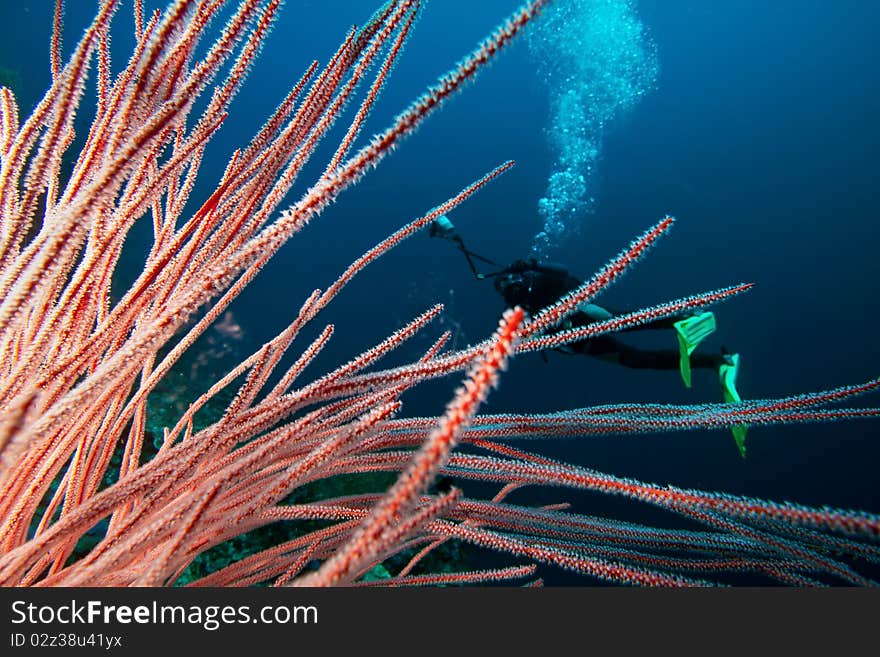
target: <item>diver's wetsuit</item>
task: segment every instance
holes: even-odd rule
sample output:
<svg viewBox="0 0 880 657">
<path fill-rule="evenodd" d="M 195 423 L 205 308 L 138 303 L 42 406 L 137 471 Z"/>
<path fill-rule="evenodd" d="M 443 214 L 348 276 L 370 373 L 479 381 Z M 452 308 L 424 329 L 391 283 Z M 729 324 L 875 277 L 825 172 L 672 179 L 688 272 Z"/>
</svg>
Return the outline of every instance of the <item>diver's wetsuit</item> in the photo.
<svg viewBox="0 0 880 657">
<path fill-rule="evenodd" d="M 519 305 L 532 314 L 555 302 L 567 293 L 581 286 L 582 282 L 560 266 L 540 263 L 533 259 L 516 261 L 508 267 L 493 275 L 495 287 L 509 306 Z M 669 349 L 643 349 L 634 347 L 611 335 L 603 335 L 570 344 L 566 349 L 573 352 L 602 358 L 630 368 L 664 370 L 677 370 L 679 366 L 679 351 Z M 608 311 L 598 306 L 589 305 L 586 310 L 578 310 L 568 316 L 565 328 L 585 326 L 624 313 Z M 711 355 L 694 352 L 691 356 L 691 367 L 717 370 L 725 362 L 722 354 Z M 628 331 L 660 329 L 673 329 L 674 324 L 685 316 L 673 316 L 623 330 Z"/>
</svg>

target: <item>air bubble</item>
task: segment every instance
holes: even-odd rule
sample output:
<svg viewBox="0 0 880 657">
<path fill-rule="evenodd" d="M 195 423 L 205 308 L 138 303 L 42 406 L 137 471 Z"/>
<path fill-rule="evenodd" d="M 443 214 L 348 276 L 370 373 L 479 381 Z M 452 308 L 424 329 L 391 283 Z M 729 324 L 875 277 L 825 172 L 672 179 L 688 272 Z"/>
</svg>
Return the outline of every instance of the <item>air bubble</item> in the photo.
<svg viewBox="0 0 880 657">
<path fill-rule="evenodd" d="M 546 260 L 548 252 L 577 230 L 579 223 L 595 209 L 596 172 L 606 125 L 635 104 L 655 83 L 658 72 L 656 51 L 636 13 L 633 2 L 626 0 L 558 0 L 544 14 L 528 35 L 529 50 L 537 62 L 540 77 L 548 85 L 550 116 L 545 132 L 555 159 L 544 197 L 538 201 L 538 211 L 544 227 L 533 239 L 532 256 Z"/>
</svg>

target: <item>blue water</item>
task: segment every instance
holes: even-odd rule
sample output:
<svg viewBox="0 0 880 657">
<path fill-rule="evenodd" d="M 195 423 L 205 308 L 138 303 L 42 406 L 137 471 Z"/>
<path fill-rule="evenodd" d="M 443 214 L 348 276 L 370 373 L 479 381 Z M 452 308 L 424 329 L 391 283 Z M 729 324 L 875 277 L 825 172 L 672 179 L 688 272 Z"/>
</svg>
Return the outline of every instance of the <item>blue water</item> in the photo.
<svg viewBox="0 0 880 657">
<path fill-rule="evenodd" d="M 577 235 L 552 253 L 575 274 L 585 278 L 666 212 L 679 219 L 668 238 L 601 300 L 614 307 L 637 307 L 741 281 L 756 282 L 753 292 L 715 308 L 719 327 L 707 346 L 715 350 L 722 344 L 742 355 L 739 388 L 744 397 L 780 396 L 864 381 L 880 374 L 876 290 L 880 280 L 876 191 L 880 186 L 880 99 L 879 4 L 864 1 L 642 0 L 635 7 L 656 47 L 659 71 L 655 87 L 606 129 L 591 190 L 596 204 Z M 502 161 L 514 158 L 518 166 L 454 213 L 453 220 L 471 249 L 502 264 L 527 255 L 541 224 L 537 210 L 554 158 L 547 138 L 548 94 L 525 42 L 518 42 L 374 171 L 286 246 L 232 309 L 245 334 L 238 349 L 245 354 L 287 325 L 310 290 L 326 286 L 357 256 L 399 226 L 441 202 Z M 825 425 L 751 429 L 746 460 L 740 458 L 727 431 L 531 443 L 527 447 L 589 467 L 656 482 L 880 512 L 880 483 L 877 478 L 879 424 L 860 421 Z M 315 375 L 364 350 L 437 301 L 447 304 L 443 325 L 455 330 L 459 345 L 480 340 L 493 330 L 504 306 L 489 283 L 475 281 L 460 254 L 447 243 L 424 235 L 414 237 L 354 281 L 320 320 L 337 324 L 332 345 L 309 370 Z M 362 24 L 374 7 L 360 0 L 289 1 L 205 163 L 200 193 L 207 194 L 232 149 L 245 143 L 314 57 L 325 63 L 351 23 Z M 516 358 L 484 410 L 544 411 L 609 402 L 638 401 L 691 403 L 721 398 L 714 375 L 696 371 L 693 389 L 684 389 L 676 373 L 630 371 L 593 359 L 550 353 L 546 363 L 536 354 Z M 446 0 L 429 2 L 368 124 L 367 134 L 382 129 L 407 103 L 466 53 L 518 4 L 513 0 Z M 50 1 L 0 6 L 0 64 L 22 70 L 22 106 L 32 105 L 46 80 Z M 576 511 L 629 514 L 631 507 L 557 488 L 513 499 L 575 502 Z M 406 414 L 440 414 L 458 378 L 427 385 L 404 398 Z M 68 9 L 69 35 L 85 25 L 87 2 Z M 123 49 L 131 25 L 123 7 L 113 44 Z M 396 358 L 412 357 L 428 347 L 436 332 L 417 341 Z M 641 343 L 674 347 L 672 335 L 659 335 Z M 571 581 L 551 572 L 547 582 Z"/>
</svg>

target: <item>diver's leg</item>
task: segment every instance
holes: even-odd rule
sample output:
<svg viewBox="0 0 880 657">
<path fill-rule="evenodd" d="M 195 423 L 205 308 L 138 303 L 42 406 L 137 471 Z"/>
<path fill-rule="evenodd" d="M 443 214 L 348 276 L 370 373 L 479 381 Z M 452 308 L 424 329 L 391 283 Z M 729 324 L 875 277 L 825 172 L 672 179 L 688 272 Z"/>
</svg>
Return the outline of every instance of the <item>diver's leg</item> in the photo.
<svg viewBox="0 0 880 657">
<path fill-rule="evenodd" d="M 659 319 L 636 326 L 620 329 L 619 332 L 630 332 L 644 330 L 652 330 L 673 329 L 675 323 L 691 316 L 690 314 L 682 314 Z M 592 322 L 603 321 L 615 317 L 628 314 L 633 311 L 616 309 L 614 310 L 609 310 L 594 304 L 584 304 L 581 309 L 590 320 Z"/>
<path fill-rule="evenodd" d="M 616 338 L 609 336 L 602 336 L 574 345 L 576 351 L 617 363 L 625 367 L 636 369 L 678 370 L 680 355 L 677 350 L 661 349 L 643 349 L 631 346 Z M 691 357 L 691 367 L 717 370 L 724 361 L 722 355 L 715 355 L 695 353 Z"/>
</svg>

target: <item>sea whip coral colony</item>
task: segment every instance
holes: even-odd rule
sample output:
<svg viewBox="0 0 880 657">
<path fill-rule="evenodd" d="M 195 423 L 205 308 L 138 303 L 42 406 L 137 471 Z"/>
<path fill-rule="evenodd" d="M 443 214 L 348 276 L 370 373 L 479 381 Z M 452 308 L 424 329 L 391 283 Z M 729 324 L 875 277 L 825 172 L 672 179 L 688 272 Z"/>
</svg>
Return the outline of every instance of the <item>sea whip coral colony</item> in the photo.
<svg viewBox="0 0 880 657">
<path fill-rule="evenodd" d="M 270 388 L 269 377 L 304 326 L 315 320 L 349 280 L 391 248 L 461 203 L 512 165 L 507 162 L 366 252 L 333 282 L 309 296 L 290 325 L 190 404 L 152 459 L 144 458 L 146 399 L 172 367 L 290 237 L 372 168 L 537 17 L 549 1 L 529 2 L 359 151 L 349 154 L 422 6 L 418 0 L 391 0 L 362 27 L 350 31 L 325 67 L 313 62 L 250 143 L 233 153 L 215 190 L 192 216 L 185 214 L 205 147 L 228 117 L 226 113 L 279 9 L 280 0 L 242 0 L 220 33 L 208 30 L 227 3 L 222 0 L 180 0 L 148 17 L 135 1 L 136 47 L 118 75 L 111 75 L 108 29 L 119 2 L 105 0 L 65 66 L 60 60 L 61 0 L 51 46 L 52 86 L 30 115 L 21 119 L 12 90 L 0 90 L 0 520 L 0 585 L 171 585 L 198 554 L 245 532 L 277 521 L 324 520 L 326 525 L 241 559 L 192 583 L 196 585 L 351 584 L 388 556 L 415 549 L 409 564 L 379 584 L 467 583 L 531 577 L 537 560 L 616 582 L 655 585 L 709 584 L 729 573 L 757 572 L 787 584 L 870 583 L 855 567 L 879 557 L 880 517 L 862 512 L 808 507 L 644 483 L 548 459 L 507 445 L 507 438 L 666 431 L 877 416 L 878 409 L 828 409 L 827 405 L 878 388 L 880 381 L 782 399 L 696 406 L 624 405 L 583 408 L 545 415 L 477 415 L 479 406 L 512 354 L 555 346 L 722 301 L 749 288 L 744 284 L 665 303 L 577 331 L 553 332 L 557 323 L 628 270 L 674 223 L 668 216 L 627 247 L 581 288 L 531 319 L 512 308 L 490 340 L 465 350 L 445 351 L 443 334 L 418 362 L 379 370 L 375 363 L 429 323 L 440 311 L 436 306 L 349 362 L 304 384 L 303 370 L 333 335 L 328 325 Z M 561 506 L 533 508 L 505 502 L 509 492 L 530 484 L 593 489 L 655 505 L 703 524 L 704 530 L 668 530 L 568 512 Z M 412 574 L 424 555 L 450 538 L 524 557 L 528 565 L 479 572 Z M 375 470 L 401 473 L 390 490 L 293 504 L 285 501 L 291 491 L 320 479 Z M 468 371 L 463 386 L 440 418 L 399 417 L 402 393 L 427 379 Z M 289 209 L 277 207 L 361 86 L 369 85 L 324 171 Z M 111 300 L 110 285 L 127 234 L 139 220 L 152 221 L 154 238 L 142 272 L 118 300 Z M 498 493 L 491 500 L 467 499 L 458 488 L 431 494 L 428 486 L 437 474 L 498 483 Z M 96 66 L 97 110 L 83 143 L 75 142 L 74 125 L 92 64 Z M 238 384 L 237 394 L 216 423 L 195 431 L 192 417 L 222 389 Z M 76 549 L 81 537 L 98 527 L 100 538 L 85 554 Z M 123 454 L 114 484 L 104 485 L 115 451 Z M 62 156 L 77 149 L 72 170 L 63 172 Z"/>
</svg>

